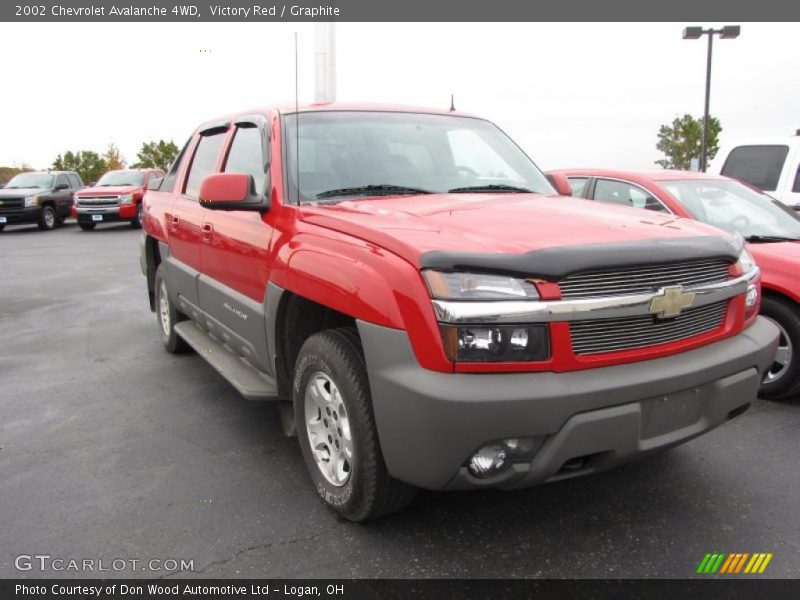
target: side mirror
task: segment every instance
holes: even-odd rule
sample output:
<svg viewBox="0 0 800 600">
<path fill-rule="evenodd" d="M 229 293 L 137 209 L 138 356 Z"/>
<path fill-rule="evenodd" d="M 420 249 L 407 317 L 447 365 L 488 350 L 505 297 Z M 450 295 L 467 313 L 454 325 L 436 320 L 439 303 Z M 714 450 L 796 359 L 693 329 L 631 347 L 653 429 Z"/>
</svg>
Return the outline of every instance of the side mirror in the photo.
<svg viewBox="0 0 800 600">
<path fill-rule="evenodd" d="M 65 183 L 60 183 L 55 186 L 54 191 L 59 191 L 64 190 L 69 188 L 69 185 Z"/>
<path fill-rule="evenodd" d="M 156 177 L 150 179 L 147 186 L 147 190 L 157 191 L 160 187 L 164 177 Z"/>
<path fill-rule="evenodd" d="M 560 196 L 573 196 L 573 191 L 571 185 L 567 177 L 561 173 L 549 173 L 545 176 Z"/>
<path fill-rule="evenodd" d="M 270 208 L 267 198 L 256 195 L 254 179 L 252 175 L 237 173 L 218 173 L 207 176 L 202 182 L 199 194 L 200 204 L 206 208 L 216 210 L 239 210 L 265 212 Z"/>
</svg>

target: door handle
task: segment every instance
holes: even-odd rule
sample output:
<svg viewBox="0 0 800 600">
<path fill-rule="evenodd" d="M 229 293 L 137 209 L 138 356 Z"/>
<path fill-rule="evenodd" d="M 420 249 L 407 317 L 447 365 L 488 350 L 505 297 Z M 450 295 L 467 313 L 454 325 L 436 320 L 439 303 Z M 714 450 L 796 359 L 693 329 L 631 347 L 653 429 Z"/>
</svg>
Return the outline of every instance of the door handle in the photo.
<svg viewBox="0 0 800 600">
<path fill-rule="evenodd" d="M 213 234 L 213 225 L 210 223 L 204 223 L 202 226 L 202 237 L 204 241 L 211 241 Z"/>
</svg>

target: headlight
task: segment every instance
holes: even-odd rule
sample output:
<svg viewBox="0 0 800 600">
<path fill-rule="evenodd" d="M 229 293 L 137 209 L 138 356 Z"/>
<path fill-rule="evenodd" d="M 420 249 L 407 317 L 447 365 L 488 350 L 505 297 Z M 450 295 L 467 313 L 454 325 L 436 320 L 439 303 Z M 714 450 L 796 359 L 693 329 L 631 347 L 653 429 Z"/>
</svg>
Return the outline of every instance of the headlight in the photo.
<svg viewBox="0 0 800 600">
<path fill-rule="evenodd" d="M 528 280 L 499 275 L 477 273 L 449 272 L 426 270 L 423 274 L 432 296 L 437 299 L 458 300 L 513 300 L 538 299 L 539 295 L 534 284 Z"/>
<path fill-rule="evenodd" d="M 746 274 L 754 270 L 757 266 L 756 262 L 750 253 L 745 249 L 743 249 L 739 256 L 738 263 L 741 269 L 742 274 Z"/>
<path fill-rule="evenodd" d="M 130 194 L 124 194 L 119 196 L 119 201 L 121 205 L 125 205 L 132 204 L 133 202 L 133 196 Z"/>
<path fill-rule="evenodd" d="M 40 205 L 40 197 L 38 196 L 32 196 L 30 197 L 26 197 L 24 201 L 24 206 L 27 207 L 35 207 Z"/>
<path fill-rule="evenodd" d="M 550 353 L 549 335 L 547 325 L 476 325 L 441 325 L 440 327 L 446 353 L 452 361 L 483 362 L 526 362 L 548 360 Z"/>
</svg>

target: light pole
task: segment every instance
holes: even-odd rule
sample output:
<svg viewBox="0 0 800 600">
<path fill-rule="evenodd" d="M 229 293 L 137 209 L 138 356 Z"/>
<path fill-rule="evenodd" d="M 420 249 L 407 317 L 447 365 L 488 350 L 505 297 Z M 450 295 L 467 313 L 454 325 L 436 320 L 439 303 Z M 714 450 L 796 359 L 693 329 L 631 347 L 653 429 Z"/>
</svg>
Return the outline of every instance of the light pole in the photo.
<svg viewBox="0 0 800 600">
<path fill-rule="evenodd" d="M 705 91 L 705 101 L 703 125 L 703 130 L 700 161 L 700 170 L 705 173 L 707 164 L 708 128 L 710 96 L 711 74 L 713 39 L 714 35 L 720 35 L 720 39 L 732 39 L 737 38 L 740 34 L 741 27 L 737 25 L 729 25 L 717 30 L 712 28 L 704 29 L 700 26 L 693 26 L 684 28 L 683 35 L 683 39 L 698 39 L 704 35 L 708 35 L 707 65 Z"/>
</svg>

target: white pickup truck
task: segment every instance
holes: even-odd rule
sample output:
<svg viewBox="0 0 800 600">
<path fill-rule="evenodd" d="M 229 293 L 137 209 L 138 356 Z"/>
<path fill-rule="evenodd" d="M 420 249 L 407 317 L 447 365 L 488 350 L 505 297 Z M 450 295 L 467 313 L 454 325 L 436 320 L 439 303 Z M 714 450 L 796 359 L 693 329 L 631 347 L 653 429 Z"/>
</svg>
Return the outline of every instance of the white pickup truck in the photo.
<svg viewBox="0 0 800 600">
<path fill-rule="evenodd" d="M 739 179 L 747 182 L 797 210 L 800 210 L 800 129 L 794 136 L 787 138 L 743 140 L 736 144 L 724 145 L 713 160 L 708 171 L 713 174 L 719 174 Z"/>
</svg>

